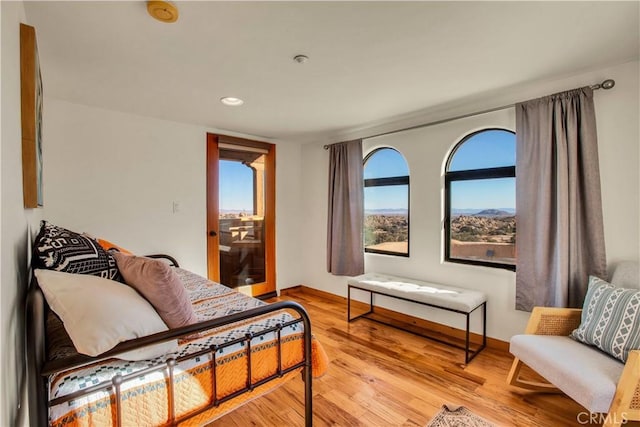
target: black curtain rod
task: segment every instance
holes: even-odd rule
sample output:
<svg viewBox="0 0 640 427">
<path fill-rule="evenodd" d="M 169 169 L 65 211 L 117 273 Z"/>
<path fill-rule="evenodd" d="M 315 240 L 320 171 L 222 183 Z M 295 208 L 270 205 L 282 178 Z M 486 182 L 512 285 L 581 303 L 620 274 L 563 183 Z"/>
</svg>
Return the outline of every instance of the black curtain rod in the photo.
<svg viewBox="0 0 640 427">
<path fill-rule="evenodd" d="M 502 106 L 466 114 L 422 124 L 412 126 L 405 128 L 384 132 L 361 138 L 364 139 L 368 139 L 391 134 L 399 132 L 417 129 L 445 123 L 452 121 L 497 111 L 509 108 L 515 107 L 516 103 Z M 589 87 L 593 90 L 603 89 L 608 90 L 615 86 L 615 81 L 612 79 L 606 79 L 601 83 L 592 85 Z M 324 146 L 325 150 L 334 144 L 329 144 Z"/>
</svg>

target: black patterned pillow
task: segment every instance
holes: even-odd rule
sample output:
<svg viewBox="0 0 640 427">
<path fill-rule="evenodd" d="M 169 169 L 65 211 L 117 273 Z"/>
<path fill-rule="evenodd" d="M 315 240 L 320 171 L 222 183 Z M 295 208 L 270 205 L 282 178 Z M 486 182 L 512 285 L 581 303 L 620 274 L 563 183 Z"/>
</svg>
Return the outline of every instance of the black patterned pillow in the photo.
<svg viewBox="0 0 640 427">
<path fill-rule="evenodd" d="M 34 246 L 33 264 L 34 268 L 41 268 L 70 273 L 94 275 L 113 280 L 124 282 L 118 270 L 114 258 L 98 244 L 95 240 L 61 227 L 56 226 L 46 221 L 42 221 L 40 231 L 35 241 Z"/>
</svg>

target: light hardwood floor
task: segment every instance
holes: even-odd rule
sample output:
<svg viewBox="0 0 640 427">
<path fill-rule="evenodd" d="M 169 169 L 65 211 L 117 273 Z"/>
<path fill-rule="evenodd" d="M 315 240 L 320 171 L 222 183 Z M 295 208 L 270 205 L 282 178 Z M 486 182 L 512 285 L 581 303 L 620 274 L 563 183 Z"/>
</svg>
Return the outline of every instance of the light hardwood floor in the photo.
<svg viewBox="0 0 640 427">
<path fill-rule="evenodd" d="M 312 294 L 300 290 L 279 298 L 297 301 L 307 309 L 311 317 L 314 335 L 320 340 L 330 359 L 328 373 L 313 382 L 314 426 L 425 426 L 445 402 L 465 406 L 498 426 L 539 426 L 543 427 L 597 425 L 586 423 L 588 416 L 582 407 L 562 394 L 544 394 L 521 391 L 505 385 L 512 358 L 507 351 L 487 348 L 466 366 L 462 365 L 464 358 L 463 351 L 419 336 L 364 319 L 350 323 L 346 322 L 346 305 L 341 301 Z M 303 426 L 303 382 L 297 379 L 289 382 L 277 390 L 242 407 L 212 423 L 209 427 L 252 426 Z"/>
</svg>

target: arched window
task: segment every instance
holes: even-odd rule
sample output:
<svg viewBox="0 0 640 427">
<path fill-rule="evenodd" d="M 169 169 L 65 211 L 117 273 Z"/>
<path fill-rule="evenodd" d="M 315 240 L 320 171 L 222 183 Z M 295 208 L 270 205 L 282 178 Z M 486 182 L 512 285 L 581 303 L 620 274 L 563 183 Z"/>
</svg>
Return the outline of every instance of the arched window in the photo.
<svg viewBox="0 0 640 427">
<path fill-rule="evenodd" d="M 515 156 L 516 148 L 514 132 L 501 129 L 485 129 L 468 135 L 460 141 L 452 151 L 447 162 L 445 176 L 445 261 L 456 262 L 497 267 L 515 270 L 516 253 L 515 248 L 516 231 L 515 208 Z"/>
<path fill-rule="evenodd" d="M 364 162 L 364 206 L 365 212 L 364 239 L 365 252 L 404 256 L 409 256 L 409 172 L 407 164 L 402 154 L 391 148 L 379 148 L 367 155 Z"/>
</svg>

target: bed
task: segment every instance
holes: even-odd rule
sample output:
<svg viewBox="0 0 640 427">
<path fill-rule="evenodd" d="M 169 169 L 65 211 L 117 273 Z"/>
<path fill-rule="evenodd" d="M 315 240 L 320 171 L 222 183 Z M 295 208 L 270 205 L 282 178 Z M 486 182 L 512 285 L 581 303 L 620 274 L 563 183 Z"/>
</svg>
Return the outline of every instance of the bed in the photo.
<svg viewBox="0 0 640 427">
<path fill-rule="evenodd" d="M 124 341 L 95 357 L 79 353 L 58 315 L 50 307 L 47 287 L 41 286 L 43 276 L 34 273 L 27 299 L 27 358 L 29 373 L 29 409 L 31 425 L 64 427 L 73 426 L 145 426 L 203 425 L 301 375 L 304 382 L 304 417 L 306 426 L 312 426 L 312 385 L 313 355 L 323 351 L 318 343 L 312 340 L 310 319 L 302 306 L 290 300 L 268 304 L 180 268 L 175 259 L 157 254 L 156 258 L 165 258 L 183 284 L 197 319 L 195 323 Z M 121 355 L 169 344 L 174 345 L 170 352 L 151 358 L 139 360 L 122 360 Z M 321 375 L 327 363 L 313 374 Z"/>
</svg>

